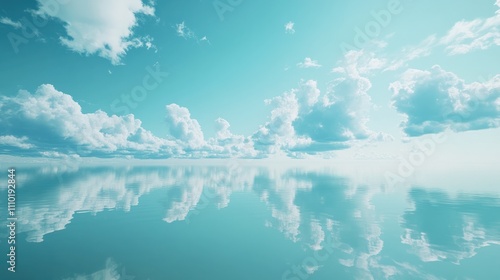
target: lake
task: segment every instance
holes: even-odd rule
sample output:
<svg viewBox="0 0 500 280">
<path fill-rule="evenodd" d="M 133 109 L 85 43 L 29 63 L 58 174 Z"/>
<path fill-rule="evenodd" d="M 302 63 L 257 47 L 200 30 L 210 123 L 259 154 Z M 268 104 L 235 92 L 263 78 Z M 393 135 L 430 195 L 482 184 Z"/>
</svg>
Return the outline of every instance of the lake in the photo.
<svg viewBox="0 0 500 280">
<path fill-rule="evenodd" d="M 412 279 L 497 279 L 500 272 L 500 194 L 496 170 L 475 169 L 443 170 L 416 173 L 397 184 L 390 184 L 379 163 L 335 165 L 283 164 L 256 164 L 245 162 L 191 164 L 187 161 L 180 164 L 86 164 L 78 165 L 32 164 L 16 169 L 16 273 L 8 272 L 8 227 L 2 226 L 0 243 L 3 257 L 1 279 L 120 279 L 131 280 L 164 279 Z M 7 205 L 2 202 L 0 212 L 2 220 L 7 221 Z M 8 197 L 6 184 L 2 184 L 0 192 L 4 203 Z"/>
</svg>

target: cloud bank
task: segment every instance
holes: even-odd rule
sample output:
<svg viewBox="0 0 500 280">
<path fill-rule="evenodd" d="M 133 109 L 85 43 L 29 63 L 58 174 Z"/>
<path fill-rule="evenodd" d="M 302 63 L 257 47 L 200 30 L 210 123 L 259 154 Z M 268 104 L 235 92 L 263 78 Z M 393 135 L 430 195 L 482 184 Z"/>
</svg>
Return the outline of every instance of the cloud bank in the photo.
<svg viewBox="0 0 500 280">
<path fill-rule="evenodd" d="M 45 84 L 38 87 L 33 94 L 25 90 L 21 90 L 15 96 L 1 96 L 0 101 L 1 117 L 0 152 L 9 154 L 14 153 L 27 156 L 63 157 L 72 156 L 155 158 L 185 157 L 192 158 L 259 158 L 284 155 L 294 157 L 347 148 L 352 141 L 368 138 L 372 133 L 365 127 L 370 100 L 367 92 L 371 85 L 368 79 L 352 75 L 344 75 L 329 84 L 325 93 L 321 92 L 315 80 L 302 81 L 297 88 L 265 101 L 271 108 L 270 118 L 256 132 L 248 136 L 233 134 L 230 129 L 230 123 L 221 117 L 215 120 L 215 136 L 207 139 L 198 121 L 192 117 L 188 109 L 177 104 L 166 105 L 165 129 L 168 135 L 164 139 L 143 128 L 141 121 L 131 114 L 121 116 L 109 115 L 101 110 L 91 113 L 83 113 L 81 107 L 71 96 L 56 89 L 53 85 Z"/>
</svg>

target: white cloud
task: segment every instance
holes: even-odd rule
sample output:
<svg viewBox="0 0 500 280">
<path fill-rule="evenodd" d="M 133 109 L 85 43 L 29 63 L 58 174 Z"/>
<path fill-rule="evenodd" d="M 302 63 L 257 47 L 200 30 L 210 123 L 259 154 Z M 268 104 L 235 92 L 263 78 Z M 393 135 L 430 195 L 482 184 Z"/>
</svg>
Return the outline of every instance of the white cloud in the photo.
<svg viewBox="0 0 500 280">
<path fill-rule="evenodd" d="M 204 41 L 208 43 L 209 44 L 210 44 L 210 40 L 206 37 L 208 36 L 203 36 L 200 40 L 200 41 Z"/>
<path fill-rule="evenodd" d="M 436 45 L 438 40 L 436 35 L 431 35 L 418 44 L 417 46 L 407 47 L 402 50 L 399 58 L 392 60 L 388 67 L 383 70 L 388 71 L 393 71 L 401 68 L 407 66 L 407 63 L 413 60 L 427 56 L 431 54 L 432 50 Z"/>
<path fill-rule="evenodd" d="M 272 99 L 266 100 L 267 105 L 273 105 L 270 120 L 264 125 L 252 136 L 256 149 L 265 151 L 271 154 L 278 154 L 282 152 L 294 156 L 347 148 L 349 141 L 357 139 L 364 139 L 368 137 L 370 132 L 365 125 L 368 120 L 367 114 L 371 105 L 370 97 L 366 94 L 371 86 L 370 80 L 358 76 L 337 78 L 330 83 L 327 91 L 322 94 L 318 88 L 316 81 L 310 80 L 302 83 L 298 89 L 294 89 Z"/>
<path fill-rule="evenodd" d="M 110 116 L 100 110 L 93 113 L 84 114 L 78 103 L 73 100 L 71 96 L 56 90 L 52 85 L 46 84 L 39 87 L 33 95 L 23 89 L 15 97 L 3 97 L 0 101 L 0 108 L 5 108 L 0 117 L 4 130 L 18 139 L 29 142 L 37 146 L 39 152 L 48 151 L 53 151 L 65 153 L 77 152 L 78 149 L 82 154 L 105 155 L 112 153 L 116 155 L 134 154 L 138 156 L 150 156 L 154 157 L 171 155 L 178 147 L 174 142 L 159 138 L 143 128 L 140 120 L 135 119 L 133 115 L 121 116 L 114 115 Z M 24 126 L 31 128 L 25 130 Z"/>
<path fill-rule="evenodd" d="M 250 138 L 242 135 L 237 135 L 233 134 L 230 130 L 230 125 L 228 121 L 222 118 L 218 118 L 215 122 L 216 133 L 214 138 L 211 138 L 207 141 L 210 152 L 210 157 L 220 157 L 224 158 L 229 157 L 234 157 L 253 158 L 258 156 L 258 152 L 254 148 L 254 144 Z"/>
<path fill-rule="evenodd" d="M 407 136 L 418 136 L 429 133 L 438 133 L 450 128 L 455 131 L 477 130 L 498 127 L 500 126 L 500 112 L 495 104 L 500 97 L 500 74 L 483 83 L 476 83 L 467 84 L 453 73 L 445 71 L 436 65 L 427 71 L 412 69 L 406 71 L 400 80 L 391 84 L 390 88 L 393 92 L 393 106 L 407 118 L 402 124 Z"/>
<path fill-rule="evenodd" d="M 350 51 L 346 53 L 342 60 L 337 63 L 341 66 L 333 68 L 331 72 L 345 74 L 349 77 L 353 78 L 358 79 L 365 75 L 370 74 L 375 70 L 379 70 L 386 66 L 387 62 L 385 58 L 378 58 L 373 52 L 369 52 L 362 50 L 358 51 Z"/>
<path fill-rule="evenodd" d="M 306 57 L 303 62 L 299 62 L 297 65 L 298 67 L 303 68 L 318 68 L 322 66 L 316 60 L 312 60 L 310 57 Z"/>
<path fill-rule="evenodd" d="M 230 125 L 228 121 L 222 118 L 218 118 L 217 120 L 216 118 L 216 138 L 219 139 L 223 140 L 231 137 L 233 135 L 232 134 L 229 130 Z"/>
<path fill-rule="evenodd" d="M 56 18 L 63 22 L 68 37 L 60 37 L 61 43 L 76 52 L 88 55 L 96 54 L 104 58 L 108 59 L 114 64 L 120 64 L 122 58 L 130 48 L 142 47 L 145 43 L 140 37 L 134 37 L 133 28 L 137 26 L 140 15 L 150 16 L 154 16 L 154 8 L 145 4 L 140 0 L 116 0 L 102 1 L 98 0 L 78 1 L 67 1 L 63 4 L 54 5 L 54 1 L 46 0 L 38 0 L 38 8 L 34 13 L 39 16 Z"/>
<path fill-rule="evenodd" d="M 210 44 L 210 41 L 207 36 L 202 36 L 200 39 L 197 34 L 187 26 L 185 22 L 184 21 L 180 23 L 175 25 L 175 29 L 177 36 L 181 37 L 185 39 L 192 39 L 198 42 L 198 43 L 203 42 Z"/>
<path fill-rule="evenodd" d="M 176 31 L 177 35 L 186 39 L 190 38 L 194 38 L 195 36 L 194 32 L 189 28 L 186 25 L 184 21 L 176 25 Z"/>
<path fill-rule="evenodd" d="M 197 120 L 191 118 L 189 110 L 176 104 L 166 106 L 167 115 L 166 120 L 171 139 L 165 139 L 157 137 L 142 127 L 142 123 L 131 114 L 124 116 L 108 115 L 100 110 L 93 113 L 82 113 L 82 107 L 69 95 L 56 90 L 52 85 L 46 84 L 39 87 L 33 95 L 22 89 L 17 96 L 11 97 L 4 96 L 0 98 L 0 107 L 2 111 L 0 118 L 0 126 L 5 134 L 0 136 L 0 145 L 10 148 L 18 148 L 23 149 L 24 155 L 50 157 L 61 157 L 70 155 L 108 157 L 166 158 L 171 157 L 256 157 L 260 154 L 254 149 L 252 140 L 248 137 L 232 134 L 229 128 L 229 122 L 221 118 L 216 120 L 217 132 L 215 137 L 205 141 L 202 129 Z"/>
<path fill-rule="evenodd" d="M 294 24 L 294 23 L 290 21 L 291 22 L 286 23 L 285 26 L 285 33 L 289 34 L 293 34 L 295 33 Z"/>
<path fill-rule="evenodd" d="M 0 19 L 0 23 L 11 26 L 12 27 L 16 29 L 19 29 L 23 27 L 21 23 L 18 21 L 14 21 L 9 18 L 5 17 L 1 17 Z"/>
<path fill-rule="evenodd" d="M 378 132 L 371 134 L 368 140 L 370 142 L 392 142 L 396 139 L 391 135 L 383 132 Z"/>
<path fill-rule="evenodd" d="M 450 55 L 466 54 L 475 50 L 485 50 L 500 45 L 500 9 L 497 9 L 493 16 L 486 18 L 478 18 L 471 20 L 462 20 L 456 23 L 448 30 L 444 36 L 440 36 L 433 34 L 429 36 L 416 45 L 403 48 L 400 53 L 396 58 L 392 59 L 384 71 L 393 71 L 401 68 L 407 66 L 408 62 L 431 55 L 434 50 L 439 47 L 444 47 L 444 51 Z M 500 7 L 498 1 L 495 5 Z"/>
<path fill-rule="evenodd" d="M 354 265 L 354 259 L 339 259 L 339 263 L 344 266 L 347 267 L 353 267 Z"/>
<path fill-rule="evenodd" d="M 171 104 L 166 106 L 167 114 L 166 119 L 168 128 L 170 133 L 173 137 L 179 141 L 179 144 L 183 145 L 183 144 L 192 149 L 200 148 L 205 145 L 204 136 L 201 127 L 196 119 L 192 119 L 189 110 L 176 104 Z"/>
<path fill-rule="evenodd" d="M 477 49 L 484 50 L 489 48 L 492 46 L 500 46 L 500 10 L 497 10 L 494 16 L 484 19 L 476 19 L 469 21 L 463 20 L 456 23 L 448 32 L 445 36 L 440 39 L 440 44 L 445 45 L 446 46 L 446 50 L 450 55 L 461 54 L 465 54 Z M 497 1 L 495 5 L 500 7 Z"/>
<path fill-rule="evenodd" d="M 157 137 L 142 127 L 142 123 L 131 114 L 124 116 L 109 115 L 101 109 L 93 113 L 83 113 L 80 105 L 69 95 L 59 91 L 49 84 L 41 85 L 33 95 L 23 89 L 14 97 L 3 96 L 0 100 L 0 108 L 4 109 L 0 117 L 5 136 L 11 136 L 16 138 L 1 138 L 9 147 L 38 147 L 24 155 L 41 155 L 47 157 L 59 157 L 64 154 L 81 156 L 114 157 L 164 158 L 168 157 L 223 158 L 233 157 L 258 158 L 273 156 L 306 157 L 330 151 L 348 148 L 354 140 L 366 139 L 373 133 L 367 129 L 368 112 L 372 106 L 367 93 L 371 86 L 370 80 L 361 76 L 381 67 L 385 62 L 368 54 L 365 58 L 361 53 L 351 52 L 346 57 L 341 76 L 327 84 L 325 92 L 321 92 L 315 80 L 301 81 L 299 87 L 264 102 L 272 107 L 269 120 L 250 136 L 236 135 L 231 132 L 229 122 L 221 117 L 216 120 L 216 132 L 214 137 L 205 140 L 203 131 L 198 121 L 192 117 L 188 109 L 175 104 L 166 105 L 166 122 L 169 135 L 166 139 Z M 31 126 L 37 129 L 23 129 Z M 15 125 L 16 122 L 24 125 Z"/>
<path fill-rule="evenodd" d="M 15 147 L 23 149 L 30 149 L 34 147 L 34 145 L 27 143 L 28 139 L 27 137 L 18 137 L 10 135 L 5 135 L 7 136 L 0 136 L 0 145 L 3 145 Z"/>
<path fill-rule="evenodd" d="M 486 18 L 479 18 L 471 20 L 463 20 L 455 23 L 447 32 L 443 37 L 434 34 L 429 36 L 415 46 L 407 47 L 403 49 L 399 58 L 393 60 L 385 70 L 396 70 L 405 66 L 410 61 L 430 55 L 435 48 L 439 46 L 445 47 L 445 52 L 451 55 L 465 54 L 475 50 L 485 50 L 491 47 L 500 45 L 500 9 L 498 9 L 493 16 Z M 499 7 L 498 0 L 495 5 Z"/>
</svg>

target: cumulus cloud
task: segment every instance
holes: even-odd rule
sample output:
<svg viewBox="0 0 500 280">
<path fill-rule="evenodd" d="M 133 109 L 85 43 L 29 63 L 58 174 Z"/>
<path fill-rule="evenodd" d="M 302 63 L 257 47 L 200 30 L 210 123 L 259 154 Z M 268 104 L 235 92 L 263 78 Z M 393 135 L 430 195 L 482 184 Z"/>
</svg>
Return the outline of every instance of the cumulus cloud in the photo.
<svg viewBox="0 0 500 280">
<path fill-rule="evenodd" d="M 58 19 L 63 23 L 67 36 L 59 37 L 63 45 L 76 52 L 88 55 L 96 54 L 104 58 L 108 59 L 114 64 L 120 64 L 122 58 L 130 48 L 142 47 L 146 43 L 142 38 L 134 36 L 133 28 L 137 26 L 140 16 L 154 16 L 154 7 L 143 4 L 142 0 L 120 0 L 102 1 L 98 0 L 80 1 L 65 1 L 62 3 L 46 0 L 38 0 L 38 7 L 34 14 L 43 17 L 49 17 Z"/>
<path fill-rule="evenodd" d="M 21 155 L 65 158 L 71 156 L 120 157 L 153 158 L 184 157 L 241 157 L 245 158 L 262 157 L 254 148 L 251 138 L 240 135 L 234 135 L 229 129 L 230 123 L 220 117 L 216 121 L 216 136 L 205 141 L 202 129 L 197 120 L 192 118 L 188 109 L 175 104 L 166 105 L 166 121 L 170 139 L 160 138 L 142 127 L 142 122 L 131 114 L 124 116 L 109 115 L 101 110 L 91 113 L 82 113 L 82 108 L 71 96 L 57 90 L 49 84 L 39 86 L 33 95 L 22 89 L 16 96 L 10 97 L 4 96 L 0 98 L 0 107 L 2 111 L 0 127 L 4 135 L 0 135 L 0 147 L 3 154 L 18 150 Z"/>
<path fill-rule="evenodd" d="M 205 145 L 204 136 L 201 127 L 196 119 L 192 119 L 189 110 L 176 104 L 171 104 L 166 106 L 167 113 L 166 120 L 170 135 L 177 139 L 181 145 L 183 144 L 192 149 L 200 148 Z"/>
<path fill-rule="evenodd" d="M 438 133 L 450 129 L 458 131 L 474 130 L 492 128 L 500 126 L 500 74 L 483 83 L 476 82 L 468 84 L 453 73 L 447 72 L 438 66 L 434 66 L 428 71 L 410 69 L 403 74 L 400 80 L 391 84 L 390 88 L 393 92 L 393 106 L 406 118 L 401 125 L 408 136 L 417 136 L 430 133 Z"/>
<path fill-rule="evenodd" d="M 119 116 L 114 115 L 110 116 L 100 110 L 93 113 L 84 114 L 78 103 L 73 100 L 71 96 L 57 90 L 50 84 L 40 85 L 34 95 L 22 89 L 17 96 L 11 97 L 4 96 L 0 101 L 2 127 L 7 136 L 2 138 L 2 142 L 23 148 L 29 148 L 36 144 L 38 152 L 44 152 L 79 153 L 87 155 L 106 156 L 111 154 L 116 155 L 122 155 L 133 154 L 140 157 L 171 156 L 176 148 L 175 143 L 155 136 L 143 128 L 140 120 L 135 119 L 133 115 Z"/>
<path fill-rule="evenodd" d="M 224 158 L 228 157 L 249 158 L 253 158 L 260 157 L 259 153 L 254 149 L 254 144 L 250 137 L 246 137 L 242 135 L 238 135 L 234 134 L 230 131 L 230 125 L 228 121 L 222 118 L 218 118 L 215 122 L 215 126 L 216 132 L 215 137 L 208 140 L 208 144 L 211 153 L 210 157 L 220 157 Z"/>
<path fill-rule="evenodd" d="M 366 60 L 354 55 L 348 59 L 339 72 L 340 76 L 326 85 L 326 89 L 322 92 L 314 80 L 302 81 L 297 88 L 265 101 L 272 108 L 269 120 L 254 133 L 248 136 L 232 134 L 228 120 L 221 118 L 215 119 L 215 136 L 207 139 L 198 121 L 192 117 L 189 109 L 175 104 L 167 104 L 165 121 L 168 137 L 160 138 L 142 127 L 142 122 L 131 114 L 123 116 L 109 115 L 101 110 L 91 113 L 83 113 L 80 105 L 68 94 L 58 91 L 53 85 L 45 84 L 37 88 L 34 94 L 24 90 L 11 97 L 6 96 L 0 97 L 0 108 L 2 112 L 0 119 L 3 130 L 0 140 L 4 153 L 13 149 L 24 150 L 23 155 L 57 157 L 76 155 L 81 156 L 115 157 L 162 158 L 170 157 L 221 158 L 237 157 L 242 158 L 260 158 L 272 156 L 304 157 L 329 151 L 348 148 L 353 140 L 367 139 L 372 133 L 366 126 L 368 113 L 372 106 L 368 93 L 372 83 L 363 76 L 384 63 L 373 57 Z"/>
<path fill-rule="evenodd" d="M 317 60 L 314 60 L 309 57 L 306 57 L 303 62 L 299 62 L 297 65 L 298 67 L 303 68 L 317 68 L 321 67 Z"/>
<path fill-rule="evenodd" d="M 232 134 L 229 129 L 230 125 L 228 121 L 222 118 L 218 118 L 215 122 L 216 122 L 216 139 L 220 139 L 222 140 L 230 138 L 232 135 Z"/>
<path fill-rule="evenodd" d="M 367 115 L 371 102 L 367 92 L 370 88 L 371 84 L 368 79 L 357 76 L 348 76 L 344 76 L 333 80 L 326 92 L 321 94 L 316 81 L 310 80 L 302 83 L 299 87 L 274 98 L 265 101 L 273 107 L 270 120 L 257 131 L 252 137 L 257 149 L 265 150 L 269 153 L 276 153 L 282 150 L 290 154 L 295 152 L 300 153 L 312 153 L 347 148 L 349 141 L 357 139 L 366 139 L 371 132 L 364 126 L 368 120 Z"/>
<path fill-rule="evenodd" d="M 291 22 L 286 23 L 285 26 L 285 33 L 289 34 L 293 34 L 295 33 L 294 24 L 294 23 L 290 21 Z"/>
</svg>

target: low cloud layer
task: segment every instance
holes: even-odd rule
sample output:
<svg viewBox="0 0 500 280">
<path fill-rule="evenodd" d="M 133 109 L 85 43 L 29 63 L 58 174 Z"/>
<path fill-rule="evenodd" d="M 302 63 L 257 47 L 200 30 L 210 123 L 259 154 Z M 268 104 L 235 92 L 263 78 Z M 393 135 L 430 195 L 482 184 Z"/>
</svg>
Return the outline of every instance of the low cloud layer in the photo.
<svg viewBox="0 0 500 280">
<path fill-rule="evenodd" d="M 53 85 L 45 84 L 37 88 L 33 94 L 25 90 L 21 90 L 14 96 L 3 96 L 0 100 L 2 134 L 0 134 L 0 148 L 4 153 L 31 156 L 57 157 L 76 156 L 152 158 L 184 157 L 195 158 L 259 158 L 281 155 L 296 157 L 347 148 L 352 141 L 368 138 L 372 133 L 365 127 L 370 99 L 367 92 L 371 85 L 367 79 L 342 73 L 342 77 L 334 80 L 323 94 L 315 80 L 303 81 L 297 88 L 265 101 L 272 108 L 269 120 L 250 136 L 232 134 L 229 121 L 221 118 L 215 120 L 215 137 L 206 138 L 198 121 L 192 117 L 189 109 L 176 104 L 166 105 L 165 130 L 169 136 L 162 138 L 143 128 L 142 122 L 131 114 L 122 116 L 110 115 L 101 110 L 91 113 L 83 113 L 81 107 L 70 95 L 57 90 Z"/>
</svg>

